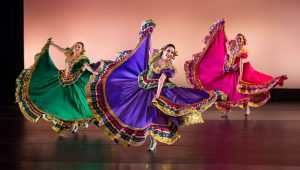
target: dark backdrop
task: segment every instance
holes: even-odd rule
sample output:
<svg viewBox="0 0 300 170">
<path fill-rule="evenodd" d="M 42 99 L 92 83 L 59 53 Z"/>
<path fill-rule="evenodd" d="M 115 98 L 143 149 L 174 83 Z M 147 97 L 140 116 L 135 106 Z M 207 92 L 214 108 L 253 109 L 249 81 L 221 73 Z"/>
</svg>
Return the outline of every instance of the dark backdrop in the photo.
<svg viewBox="0 0 300 170">
<path fill-rule="evenodd" d="M 23 51 L 23 0 L 10 0 L 12 1 L 7 1 L 1 5 L 1 26 L 2 30 L 1 35 L 1 51 L 2 51 L 0 68 L 1 74 L 1 79 L 0 83 L 1 95 L 0 99 L 2 104 L 6 105 L 15 103 L 15 98 L 14 94 L 15 90 L 15 80 L 24 67 Z"/>
</svg>

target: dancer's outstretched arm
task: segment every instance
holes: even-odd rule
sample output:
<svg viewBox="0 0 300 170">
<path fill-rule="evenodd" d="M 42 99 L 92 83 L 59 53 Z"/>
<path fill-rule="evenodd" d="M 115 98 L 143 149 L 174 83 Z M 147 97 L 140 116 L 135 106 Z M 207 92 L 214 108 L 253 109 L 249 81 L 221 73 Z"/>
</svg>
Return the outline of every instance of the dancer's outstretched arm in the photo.
<svg viewBox="0 0 300 170">
<path fill-rule="evenodd" d="M 86 62 L 85 62 L 82 67 L 83 68 L 81 68 L 83 72 L 85 69 L 86 69 L 92 73 L 94 73 L 94 71 L 92 67 Z"/>
<path fill-rule="evenodd" d="M 164 74 L 161 74 L 160 79 L 159 77 L 158 87 L 155 97 L 158 98 L 159 98 L 162 88 L 166 79 L 166 74 L 162 73 Z"/>
<path fill-rule="evenodd" d="M 65 49 L 56 44 L 51 40 L 50 43 L 50 45 L 54 46 L 54 47 L 63 53 L 65 52 Z"/>
</svg>

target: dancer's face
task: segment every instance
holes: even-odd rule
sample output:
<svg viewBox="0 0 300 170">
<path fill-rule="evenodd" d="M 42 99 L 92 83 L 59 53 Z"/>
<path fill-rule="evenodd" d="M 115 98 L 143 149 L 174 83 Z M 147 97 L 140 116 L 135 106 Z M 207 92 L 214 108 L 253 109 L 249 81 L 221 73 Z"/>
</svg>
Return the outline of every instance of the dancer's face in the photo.
<svg viewBox="0 0 300 170">
<path fill-rule="evenodd" d="M 76 43 L 74 44 L 72 49 L 74 53 L 79 54 L 82 52 L 83 52 L 83 47 L 81 43 Z"/>
<path fill-rule="evenodd" d="M 171 60 L 173 58 L 175 51 L 175 49 L 174 48 L 170 46 L 171 47 L 167 47 L 164 51 L 162 57 L 164 59 Z"/>
<path fill-rule="evenodd" d="M 245 43 L 244 37 L 241 35 L 237 35 L 236 38 L 236 43 L 240 46 L 244 46 L 244 41 Z"/>
</svg>

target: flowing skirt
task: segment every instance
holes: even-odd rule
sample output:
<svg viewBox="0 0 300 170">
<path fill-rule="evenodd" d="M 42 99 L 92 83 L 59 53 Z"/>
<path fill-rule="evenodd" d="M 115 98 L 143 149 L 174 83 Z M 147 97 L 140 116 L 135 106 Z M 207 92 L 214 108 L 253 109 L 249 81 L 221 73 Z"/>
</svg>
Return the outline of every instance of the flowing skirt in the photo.
<svg viewBox="0 0 300 170">
<path fill-rule="evenodd" d="M 168 144 L 172 144 L 179 138 L 178 127 L 181 125 L 186 125 L 203 122 L 201 115 L 203 111 L 212 106 L 215 101 L 223 96 L 217 92 L 200 90 L 198 89 L 180 88 L 175 86 L 171 87 L 164 86 L 160 96 L 157 100 L 155 96 L 157 89 L 157 83 L 153 83 L 154 80 L 149 80 L 145 79 L 139 80 L 142 72 L 148 69 L 148 55 L 150 39 L 150 34 L 140 41 L 137 47 L 133 50 L 122 53 L 122 58 L 115 63 L 107 67 L 107 71 L 92 76 L 87 87 L 87 96 L 89 105 L 95 117 L 99 121 L 100 125 L 104 131 L 110 138 L 116 142 L 120 142 L 125 146 L 135 146 L 143 144 L 149 134 L 159 141 Z"/>
<path fill-rule="evenodd" d="M 226 72 L 224 68 L 224 61 L 227 53 L 226 44 L 227 39 L 225 35 L 224 28 L 225 20 L 221 20 L 214 24 L 210 32 L 210 34 L 206 36 L 205 40 L 206 46 L 202 52 L 195 54 L 193 60 L 187 61 L 185 65 L 186 74 L 188 82 L 196 88 L 208 90 L 219 90 L 227 94 L 228 100 L 226 101 L 221 101 L 216 103 L 216 107 L 222 111 L 229 112 L 232 107 L 240 107 L 244 109 L 248 106 L 257 107 L 264 105 L 270 98 L 270 94 L 269 90 L 275 86 L 278 85 L 282 86 L 284 81 L 288 77 L 284 75 L 278 77 L 274 77 L 261 73 L 253 68 L 249 62 L 243 64 L 243 74 L 240 81 L 238 79 L 241 71 L 238 69 L 232 72 Z"/>
<path fill-rule="evenodd" d="M 82 122 L 86 122 L 92 119 L 93 115 L 90 110 L 87 103 L 86 98 L 85 86 L 89 80 L 91 73 L 84 71 L 76 81 L 68 85 L 61 84 L 60 79 L 61 73 L 55 66 L 49 55 L 49 43 L 47 43 L 32 66 L 28 69 L 23 70 L 22 72 L 16 80 L 17 87 L 16 88 L 16 100 L 22 113 L 29 121 L 34 123 L 38 121 L 41 117 L 48 121 L 54 122 L 53 123 L 52 129 L 59 132 L 62 130 L 67 129 L 74 123 L 80 124 Z"/>
</svg>

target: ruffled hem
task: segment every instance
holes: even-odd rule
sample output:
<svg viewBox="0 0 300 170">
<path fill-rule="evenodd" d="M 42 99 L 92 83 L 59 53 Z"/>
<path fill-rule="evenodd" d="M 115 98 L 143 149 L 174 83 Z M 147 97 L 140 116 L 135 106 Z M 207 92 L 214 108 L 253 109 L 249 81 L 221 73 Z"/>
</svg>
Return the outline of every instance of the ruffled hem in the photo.
<svg viewBox="0 0 300 170">
<path fill-rule="evenodd" d="M 259 107 L 263 105 L 268 102 L 269 98 L 270 100 L 270 95 L 269 91 L 266 91 L 261 93 L 250 95 L 249 97 L 236 101 L 223 101 L 217 102 L 215 103 L 215 107 L 222 112 L 230 112 L 232 107 L 239 107 L 246 110 L 247 106 L 255 107 Z"/>
<path fill-rule="evenodd" d="M 141 40 L 148 36 L 150 34 L 152 34 L 153 30 L 156 25 L 154 21 L 152 20 L 147 20 L 143 22 L 141 27 L 141 31 L 139 33 L 139 39 Z"/>
<path fill-rule="evenodd" d="M 36 107 L 29 99 L 28 91 L 29 75 L 31 75 L 31 69 L 24 69 L 21 73 L 16 80 L 16 93 L 15 91 L 16 102 L 17 102 L 22 113 L 30 122 L 34 123 L 38 121 L 41 116 L 43 112 Z"/>
<path fill-rule="evenodd" d="M 255 84 L 247 82 L 242 80 L 238 82 L 237 88 L 239 93 L 248 94 L 256 94 L 264 92 L 269 90 L 277 85 L 282 86 L 283 86 L 284 80 L 288 79 L 287 78 L 286 74 L 275 78 L 267 82 L 266 82 L 259 84 Z"/>
<path fill-rule="evenodd" d="M 205 37 L 204 41 L 206 46 L 202 49 L 202 52 L 194 54 L 193 57 L 193 59 L 191 60 L 186 61 L 184 66 L 186 79 L 188 83 L 192 86 L 196 88 L 203 89 L 205 89 L 202 84 L 198 77 L 199 74 L 198 71 L 199 64 L 203 56 L 210 45 L 214 39 L 214 37 L 218 34 L 220 30 L 224 29 L 225 21 L 224 19 L 220 19 L 222 20 L 218 20 L 215 24 L 214 23 L 211 27 L 208 35 L 206 36 Z"/>
<path fill-rule="evenodd" d="M 170 101 L 166 98 L 162 96 L 161 95 L 158 99 L 154 98 L 152 101 L 153 105 L 164 113 L 168 115 L 173 117 L 177 117 L 181 126 L 187 126 L 192 124 L 203 123 L 204 123 L 203 119 L 201 114 L 206 110 L 212 106 L 216 101 L 222 101 L 227 100 L 227 95 L 224 93 L 220 91 L 208 91 L 209 97 L 206 99 L 196 103 L 188 104 L 178 104 Z"/>
<path fill-rule="evenodd" d="M 109 120 L 105 117 L 108 115 L 104 115 L 95 117 L 99 122 L 99 125 L 104 132 L 110 139 L 116 143 L 119 143 L 126 147 L 135 146 L 139 146 L 143 144 L 146 140 L 147 136 L 150 135 L 158 141 L 167 144 L 172 144 L 180 137 L 177 126 L 172 122 L 169 122 L 169 126 L 166 127 L 155 124 L 149 124 L 148 126 L 141 128 L 137 129 L 129 126 L 123 125 L 120 124 L 119 120 L 115 119 L 111 120 Z M 95 114 L 99 115 L 98 113 Z"/>
<path fill-rule="evenodd" d="M 209 92 L 210 96 L 206 99 L 202 101 L 196 103 L 190 104 L 180 104 L 174 103 L 170 101 L 166 98 L 162 96 L 161 95 L 158 99 L 154 98 L 153 97 L 152 103 L 155 107 L 162 111 L 163 113 L 173 117 L 177 117 L 179 119 L 180 125 L 189 125 L 198 123 L 202 123 L 204 122 L 202 118 L 201 113 L 202 113 L 210 107 L 211 107 L 213 103 L 217 100 L 217 96 L 213 92 Z"/>
<path fill-rule="evenodd" d="M 209 29 L 209 34 L 205 36 L 204 41 L 205 44 L 207 44 L 211 42 L 214 38 L 214 37 L 219 30 L 220 28 L 224 28 L 225 22 L 224 18 L 219 20 L 216 23 L 212 24 L 212 25 Z"/>
<path fill-rule="evenodd" d="M 191 87 L 199 87 L 200 89 L 204 89 L 200 81 L 196 81 L 198 80 L 197 77 L 197 72 L 195 68 L 197 68 L 197 66 L 196 66 L 198 62 L 196 61 L 201 59 L 198 58 L 202 58 L 201 54 L 199 53 L 193 55 L 193 60 L 186 61 L 184 65 L 185 74 L 187 82 Z"/>
</svg>

